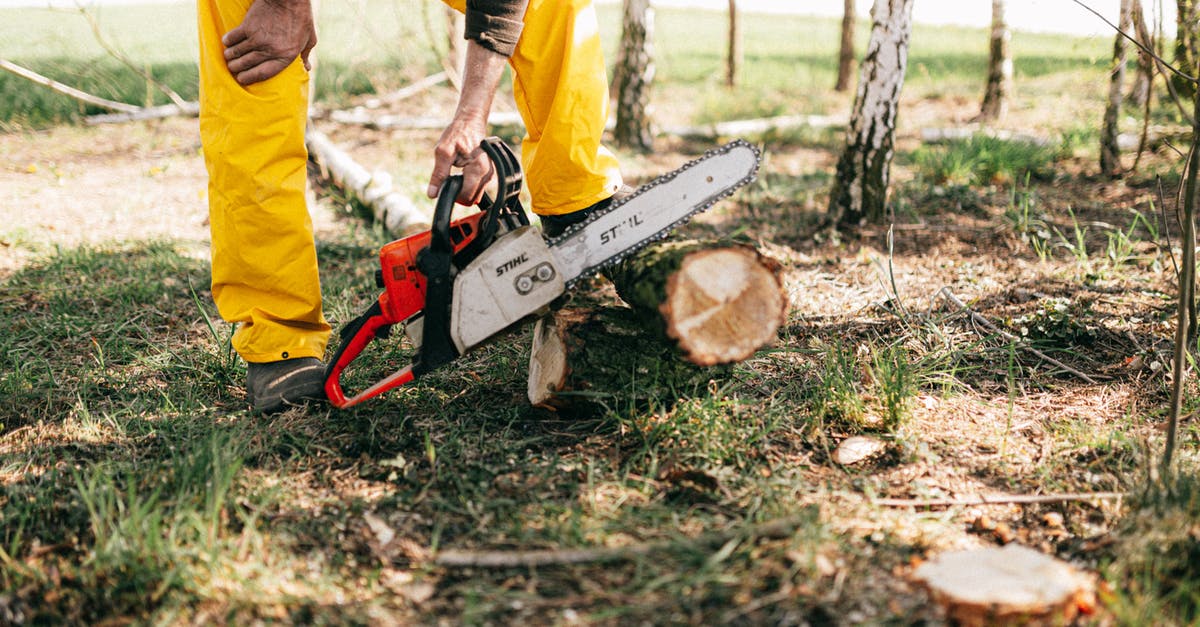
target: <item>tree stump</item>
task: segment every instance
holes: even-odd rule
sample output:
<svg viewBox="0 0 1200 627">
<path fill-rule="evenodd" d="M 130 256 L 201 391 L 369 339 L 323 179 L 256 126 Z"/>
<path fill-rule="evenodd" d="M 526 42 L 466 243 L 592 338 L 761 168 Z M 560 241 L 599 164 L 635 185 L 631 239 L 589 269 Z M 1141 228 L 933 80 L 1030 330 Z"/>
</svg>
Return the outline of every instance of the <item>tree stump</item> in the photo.
<svg viewBox="0 0 1200 627">
<path fill-rule="evenodd" d="M 1006 624 L 1037 625 L 1069 624 L 1081 611 L 1090 612 L 1095 603 L 1092 581 L 1081 572 L 1062 561 L 1032 549 L 1014 544 L 1000 548 L 992 547 L 944 554 L 920 565 L 913 576 L 928 588 L 932 596 L 947 612 L 949 618 L 957 624 L 971 626 Z"/>
<path fill-rule="evenodd" d="M 528 393 L 531 404 L 555 407 L 555 393 L 578 387 L 581 380 L 594 384 L 597 367 L 612 360 L 591 355 L 601 348 L 596 333 L 612 334 L 624 325 L 629 337 L 609 340 L 615 350 L 628 353 L 634 344 L 644 353 L 642 342 L 657 335 L 670 350 L 696 366 L 712 366 L 745 360 L 774 339 L 786 317 L 787 299 L 782 286 L 779 263 L 760 254 L 754 247 L 730 240 L 682 240 L 653 245 L 606 272 L 622 300 L 632 308 L 632 314 L 621 317 L 610 312 L 566 309 L 540 319 L 534 328 L 529 373 Z"/>
</svg>

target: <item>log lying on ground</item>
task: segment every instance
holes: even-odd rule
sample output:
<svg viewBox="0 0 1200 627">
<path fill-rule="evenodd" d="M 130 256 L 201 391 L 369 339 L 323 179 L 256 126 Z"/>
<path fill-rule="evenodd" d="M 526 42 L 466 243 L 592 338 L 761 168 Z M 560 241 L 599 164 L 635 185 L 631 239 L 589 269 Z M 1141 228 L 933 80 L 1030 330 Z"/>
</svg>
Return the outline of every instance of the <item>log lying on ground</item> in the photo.
<svg viewBox="0 0 1200 627">
<path fill-rule="evenodd" d="M 134 112 L 99 114 L 88 116 L 84 119 L 85 124 L 94 125 L 109 124 L 151 120 L 172 117 L 195 117 L 199 115 L 199 102 L 186 102 L 181 105 L 170 104 L 143 108 Z"/>
<path fill-rule="evenodd" d="M 621 298 L 653 324 L 660 324 L 666 336 L 675 342 L 688 361 L 703 366 L 742 361 L 773 339 L 786 316 L 787 298 L 782 286 L 779 264 L 761 254 L 751 246 L 729 240 L 713 241 L 679 240 L 652 246 L 606 272 Z"/>
<path fill-rule="evenodd" d="M 330 180 L 371 209 L 374 216 L 390 233 L 403 234 L 428 229 L 430 216 L 419 208 L 409 197 L 393 190 L 390 175 L 382 171 L 370 172 L 359 164 L 348 154 L 337 147 L 325 134 L 310 128 L 306 134 L 306 142 L 310 156 L 328 175 Z"/>
<path fill-rule="evenodd" d="M 784 115 L 764 118 L 724 121 L 697 126 L 669 127 L 662 129 L 662 134 L 687 138 L 735 137 L 802 128 L 820 129 L 844 127 L 848 123 L 848 119 L 844 117 L 817 115 Z"/>
<path fill-rule="evenodd" d="M 609 360 L 595 357 L 597 341 L 616 344 L 618 351 L 629 351 L 632 344 L 638 344 L 656 335 L 678 350 L 685 360 L 701 367 L 743 361 L 774 339 L 786 316 L 787 298 L 782 286 L 779 264 L 747 245 L 728 240 L 710 241 L 685 240 L 654 244 L 606 273 L 622 298 L 633 310 L 623 320 L 610 313 L 567 309 L 543 318 L 534 327 L 527 395 L 532 405 L 558 407 L 557 393 L 595 384 L 594 377 L 607 376 L 601 371 Z M 629 337 L 613 337 L 613 329 L 623 325 L 641 328 L 628 330 Z M 652 330 L 639 338 L 638 331 Z"/>
</svg>

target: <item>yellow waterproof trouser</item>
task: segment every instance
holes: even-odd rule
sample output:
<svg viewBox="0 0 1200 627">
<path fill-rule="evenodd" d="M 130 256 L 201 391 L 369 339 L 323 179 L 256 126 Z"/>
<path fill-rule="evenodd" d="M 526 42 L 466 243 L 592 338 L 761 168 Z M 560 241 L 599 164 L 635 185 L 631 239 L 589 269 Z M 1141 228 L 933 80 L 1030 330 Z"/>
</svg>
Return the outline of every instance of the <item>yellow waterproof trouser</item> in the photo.
<svg viewBox="0 0 1200 627">
<path fill-rule="evenodd" d="M 591 0 L 530 0 L 524 20 L 524 28 L 515 52 L 509 61 L 514 75 L 513 86 L 516 103 L 527 129 L 522 145 L 522 165 L 535 213 L 543 215 L 570 213 L 612 196 L 622 183 L 617 160 L 601 143 L 608 112 L 608 85 L 597 19 Z M 460 11 L 464 10 L 466 0 L 443 0 L 446 4 Z"/>
<path fill-rule="evenodd" d="M 201 103 L 200 130 L 208 170 L 214 300 L 223 319 L 239 324 L 233 338 L 234 347 L 248 363 L 323 356 L 330 329 L 321 312 L 321 298 L 312 228 L 304 198 L 306 153 L 304 142 L 308 78 L 299 59 L 273 79 L 247 87 L 239 86 L 225 66 L 221 37 L 240 23 L 253 0 L 198 0 Z M 514 71 L 514 96 L 528 131 L 522 145 L 522 161 L 535 212 L 544 215 L 569 213 L 611 196 L 621 184 L 617 160 L 601 143 L 608 107 L 607 81 L 596 17 L 590 0 L 530 0 L 523 33 L 510 64 Z M 464 11 L 466 0 L 445 0 L 448 5 Z"/>
<path fill-rule="evenodd" d="M 222 318 L 238 325 L 232 341 L 234 347 L 247 362 L 268 362 L 282 359 L 323 356 L 330 329 L 323 316 L 313 230 L 305 199 L 307 153 L 304 140 L 309 76 L 298 59 L 274 78 L 248 87 L 239 86 L 226 67 L 220 37 L 240 24 L 252 0 L 198 0 L 200 55 L 200 133 L 210 180 L 208 186 L 212 248 L 212 295 Z"/>
</svg>

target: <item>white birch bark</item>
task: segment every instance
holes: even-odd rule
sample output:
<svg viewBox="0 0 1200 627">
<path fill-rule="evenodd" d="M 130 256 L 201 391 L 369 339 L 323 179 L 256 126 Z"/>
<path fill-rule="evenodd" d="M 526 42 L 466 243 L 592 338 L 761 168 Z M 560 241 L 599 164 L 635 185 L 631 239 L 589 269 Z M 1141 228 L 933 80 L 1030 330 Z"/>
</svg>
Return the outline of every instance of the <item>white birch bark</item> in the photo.
<svg viewBox="0 0 1200 627">
<path fill-rule="evenodd" d="M 1120 150 L 1118 145 L 1119 121 L 1123 100 L 1123 88 L 1125 73 L 1127 44 L 1123 35 L 1117 34 L 1114 40 L 1114 48 L 1108 98 L 1101 134 L 1100 159 L 1100 167 L 1103 174 L 1114 177 L 1121 173 Z M 1120 9 L 1119 28 L 1124 32 L 1129 32 L 1132 24 L 1132 0 L 1121 0 Z"/>
<path fill-rule="evenodd" d="M 830 201 L 830 215 L 838 224 L 855 225 L 882 218 L 885 214 L 899 98 L 905 75 L 909 42 L 911 37 L 913 0 L 876 0 L 872 10 L 872 32 L 860 69 L 858 89 L 847 135 L 846 147 L 839 161 Z"/>
<path fill-rule="evenodd" d="M 1001 121 L 1007 114 L 1013 77 L 1013 63 L 1010 44 L 1011 36 L 1005 17 L 1006 9 L 1005 0 L 992 0 L 992 18 L 989 51 L 989 69 L 984 98 L 981 107 L 981 119 L 985 121 Z"/>
</svg>

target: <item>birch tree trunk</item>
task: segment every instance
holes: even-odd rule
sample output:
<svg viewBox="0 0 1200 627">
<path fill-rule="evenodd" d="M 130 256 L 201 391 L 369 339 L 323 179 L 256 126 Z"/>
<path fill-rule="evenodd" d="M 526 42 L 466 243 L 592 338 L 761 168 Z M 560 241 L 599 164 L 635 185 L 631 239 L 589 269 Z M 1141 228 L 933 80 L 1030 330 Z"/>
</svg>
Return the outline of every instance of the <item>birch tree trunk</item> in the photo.
<svg viewBox="0 0 1200 627">
<path fill-rule="evenodd" d="M 909 41 L 911 36 L 913 0 L 876 0 L 872 10 L 872 33 L 860 68 L 858 89 L 847 134 L 846 146 L 838 162 L 837 173 L 831 192 L 829 215 L 838 225 L 849 226 L 882 219 L 885 215 L 891 162 L 894 152 L 894 139 L 898 102 L 905 74 Z"/>
<path fill-rule="evenodd" d="M 742 63 L 742 38 L 736 0 L 729 0 L 729 20 L 726 83 L 728 87 L 736 86 L 740 67 Z"/>
<path fill-rule="evenodd" d="M 1127 47 L 1124 35 L 1116 34 L 1114 42 L 1114 48 L 1108 98 L 1101 134 L 1100 159 L 1100 167 L 1103 174 L 1114 178 L 1121 174 L 1120 152 L 1117 141 L 1119 132 L 1119 121 L 1123 100 L 1123 88 L 1125 72 Z M 1132 22 L 1132 0 L 1121 0 L 1120 7 L 1119 29 L 1124 32 L 1129 32 Z"/>
<path fill-rule="evenodd" d="M 653 25 L 653 11 L 648 0 L 624 0 L 623 29 L 617 64 L 617 107 L 614 137 L 618 145 L 647 152 L 652 146 L 652 135 L 648 113 L 649 93 L 654 74 L 652 43 Z"/>
<path fill-rule="evenodd" d="M 841 28 L 841 35 L 837 81 L 835 87 L 835 91 L 842 92 L 848 90 L 853 73 L 855 57 L 854 42 L 854 34 L 856 18 L 855 5 L 855 0 L 844 0 L 844 13 Z"/>
<path fill-rule="evenodd" d="M 984 121 L 996 121 L 1001 120 L 1007 115 L 1009 95 L 1012 86 L 1013 66 L 1010 45 L 1011 35 L 1005 19 L 1006 5 L 1005 0 L 992 0 L 992 16 L 989 52 L 989 67 L 987 83 L 979 117 Z"/>
<path fill-rule="evenodd" d="M 1150 90 L 1155 69 L 1154 61 L 1149 54 L 1139 48 L 1138 53 L 1137 71 L 1128 95 L 1129 102 L 1135 106 L 1142 106 L 1146 104 L 1150 96 Z M 1133 0 L 1132 9 L 1132 17 L 1134 28 L 1134 37 L 1144 47 L 1153 50 L 1154 44 L 1145 20 L 1145 11 L 1141 0 Z"/>
</svg>

